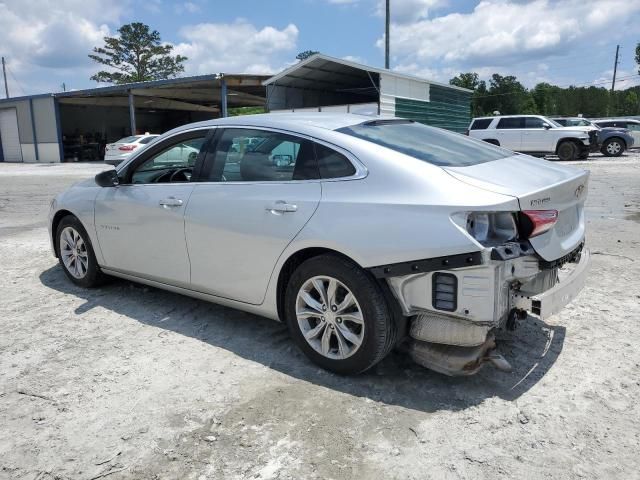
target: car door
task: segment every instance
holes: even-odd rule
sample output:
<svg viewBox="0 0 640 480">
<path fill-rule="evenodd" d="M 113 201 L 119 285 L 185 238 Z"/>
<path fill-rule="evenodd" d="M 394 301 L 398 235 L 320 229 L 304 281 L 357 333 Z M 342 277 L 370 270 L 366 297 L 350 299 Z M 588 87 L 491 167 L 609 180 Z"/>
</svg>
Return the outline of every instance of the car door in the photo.
<svg viewBox="0 0 640 480">
<path fill-rule="evenodd" d="M 524 121 L 522 117 L 502 117 L 498 122 L 496 129 L 497 137 L 501 147 L 516 151 L 521 151 L 522 143 L 522 136 Z"/>
<path fill-rule="evenodd" d="M 310 140 L 275 130 L 251 128 L 225 128 L 218 131 L 206 157 L 202 175 L 191 196 L 185 215 L 186 240 L 192 264 L 191 281 L 193 289 L 218 296 L 252 304 L 262 303 L 271 274 L 280 255 L 315 212 L 321 197 L 321 186 L 313 144 Z"/>
<path fill-rule="evenodd" d="M 636 121 L 632 121 L 630 120 L 626 122 L 626 127 L 630 132 L 634 140 L 634 147 L 640 146 L 640 122 Z"/>
<path fill-rule="evenodd" d="M 545 122 L 543 118 L 537 117 L 524 117 L 524 127 L 522 131 L 522 139 L 521 150 L 528 152 L 549 152 L 554 150 L 553 143 L 553 135 L 548 132 L 544 125 L 552 126 L 549 123 Z"/>
<path fill-rule="evenodd" d="M 207 142 L 210 129 L 199 129 L 169 137 L 152 145 L 129 165 L 119 172 L 120 185 L 104 188 L 98 194 L 95 204 L 95 221 L 99 244 L 107 268 L 117 271 L 179 286 L 188 287 L 190 280 L 190 266 L 184 234 L 184 213 L 194 187 L 190 180 L 199 157 L 192 152 L 204 151 L 203 147 Z"/>
</svg>

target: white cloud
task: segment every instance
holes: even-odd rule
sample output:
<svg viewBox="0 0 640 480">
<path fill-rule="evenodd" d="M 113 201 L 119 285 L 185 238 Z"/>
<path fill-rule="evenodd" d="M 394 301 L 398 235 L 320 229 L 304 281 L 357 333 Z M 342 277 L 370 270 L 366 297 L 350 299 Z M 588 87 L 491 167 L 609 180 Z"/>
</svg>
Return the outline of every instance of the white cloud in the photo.
<svg viewBox="0 0 640 480">
<path fill-rule="evenodd" d="M 390 4 L 391 21 L 396 24 L 404 24 L 428 18 L 430 11 L 448 4 L 446 0 L 393 0 Z M 377 4 L 375 13 L 379 16 L 384 17 L 386 13 L 386 0 L 377 0 Z"/>
<path fill-rule="evenodd" d="M 106 23 L 114 23 L 119 21 L 126 5 L 123 1 L 113 1 L 106 3 L 99 0 L 34 0 L 27 2 L 11 0 L 7 2 L 0 2 L 0 54 L 6 57 L 10 69 L 17 79 L 12 85 L 14 93 L 30 93 L 42 91 L 42 86 L 57 75 L 68 74 L 68 81 L 79 76 L 86 80 L 91 74 L 91 61 L 86 57 L 94 46 L 102 44 L 104 36 L 111 32 Z"/>
<path fill-rule="evenodd" d="M 564 0 L 556 2 L 548 0 L 535 0 L 527 3 L 502 0 L 484 0 L 479 3 L 471 13 L 454 13 L 430 19 L 425 18 L 407 23 L 394 22 L 391 32 L 392 54 L 403 63 L 412 62 L 427 64 L 437 60 L 447 63 L 507 64 L 519 59 L 566 53 L 579 42 L 590 42 L 592 37 L 599 34 L 611 35 L 611 29 L 619 30 L 626 27 L 625 23 L 633 20 L 631 13 L 640 10 L 640 2 L 630 2 L 626 0 L 611 0 L 604 2 L 597 0 Z M 383 48 L 383 38 L 377 41 L 378 48 Z"/>
<path fill-rule="evenodd" d="M 220 72 L 233 73 L 272 73 L 280 69 L 285 60 L 274 60 L 284 54 L 294 53 L 299 33 L 298 28 L 292 23 L 281 29 L 269 26 L 259 29 L 244 19 L 240 19 L 231 24 L 217 23 L 205 23 L 181 28 L 181 34 L 187 41 L 176 45 L 174 52 L 189 57 L 186 68 L 188 74 L 200 74 Z M 279 65 L 273 65 L 274 61 L 279 61 Z"/>
</svg>

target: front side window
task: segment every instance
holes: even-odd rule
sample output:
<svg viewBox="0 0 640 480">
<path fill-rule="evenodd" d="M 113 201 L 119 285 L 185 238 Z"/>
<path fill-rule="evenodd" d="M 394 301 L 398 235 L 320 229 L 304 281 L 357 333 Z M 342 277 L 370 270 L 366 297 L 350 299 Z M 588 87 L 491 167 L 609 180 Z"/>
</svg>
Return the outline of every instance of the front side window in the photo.
<svg viewBox="0 0 640 480">
<path fill-rule="evenodd" d="M 524 124 L 522 117 L 506 117 L 500 119 L 496 128 L 499 129 L 518 129 L 523 128 Z"/>
<path fill-rule="evenodd" d="M 207 134 L 203 131 L 202 135 L 194 138 L 180 140 L 170 144 L 159 152 L 155 153 L 141 164 L 136 167 L 132 174 L 132 183 L 158 183 L 181 182 L 190 181 L 192 172 L 201 149 L 202 149 Z"/>
<path fill-rule="evenodd" d="M 353 136 L 438 166 L 467 166 L 479 164 L 512 156 L 512 152 L 466 136 L 406 120 L 375 120 L 360 124 L 337 129 L 338 132 Z"/>
<path fill-rule="evenodd" d="M 319 178 L 318 168 L 315 160 L 314 147 L 311 141 L 283 133 L 252 129 L 226 128 L 217 141 L 211 169 L 205 175 L 208 181 L 223 182 L 242 182 L 253 181 L 258 182 L 302 180 Z"/>
</svg>

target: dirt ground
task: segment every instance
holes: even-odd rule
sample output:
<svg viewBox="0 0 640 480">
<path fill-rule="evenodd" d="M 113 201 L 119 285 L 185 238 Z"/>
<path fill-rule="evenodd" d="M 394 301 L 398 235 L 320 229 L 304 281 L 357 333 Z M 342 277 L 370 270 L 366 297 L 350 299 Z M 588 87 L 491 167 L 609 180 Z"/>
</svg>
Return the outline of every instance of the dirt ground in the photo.
<svg viewBox="0 0 640 480">
<path fill-rule="evenodd" d="M 56 479 L 308 479 L 505 479 L 509 478 L 608 479 L 640 479 L 640 152 L 612 160 L 597 156 L 576 165 L 592 170 L 588 208 L 588 243 L 594 255 L 588 285 L 575 302 L 547 323 L 531 318 L 515 332 L 501 336 L 500 350 L 515 368 L 511 374 L 488 367 L 472 378 L 450 378 L 425 370 L 395 352 L 371 372 L 354 378 L 339 377 L 314 367 L 292 344 L 283 325 L 251 315 L 124 281 L 115 281 L 98 290 L 83 290 L 70 284 L 50 252 L 45 223 L 51 197 L 66 186 L 101 170 L 104 165 L 0 165 L 0 478 L 39 480 Z"/>
</svg>

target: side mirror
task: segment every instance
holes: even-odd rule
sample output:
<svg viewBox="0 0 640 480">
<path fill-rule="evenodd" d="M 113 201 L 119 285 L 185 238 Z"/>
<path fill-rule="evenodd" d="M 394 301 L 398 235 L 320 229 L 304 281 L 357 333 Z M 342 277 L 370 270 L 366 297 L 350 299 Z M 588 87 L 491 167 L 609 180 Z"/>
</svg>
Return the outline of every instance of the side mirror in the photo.
<svg viewBox="0 0 640 480">
<path fill-rule="evenodd" d="M 553 127 L 550 126 L 552 125 L 550 125 L 546 123 L 544 123 L 543 126 L 543 128 L 547 130 Z"/>
<path fill-rule="evenodd" d="M 112 169 L 98 173 L 95 177 L 95 183 L 101 187 L 109 187 L 118 186 L 119 182 L 118 176 L 116 170 Z"/>
</svg>

